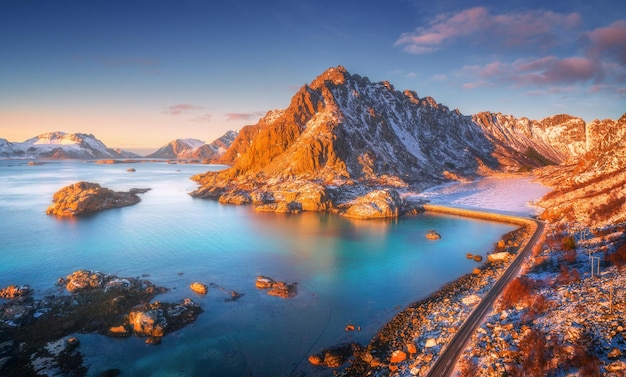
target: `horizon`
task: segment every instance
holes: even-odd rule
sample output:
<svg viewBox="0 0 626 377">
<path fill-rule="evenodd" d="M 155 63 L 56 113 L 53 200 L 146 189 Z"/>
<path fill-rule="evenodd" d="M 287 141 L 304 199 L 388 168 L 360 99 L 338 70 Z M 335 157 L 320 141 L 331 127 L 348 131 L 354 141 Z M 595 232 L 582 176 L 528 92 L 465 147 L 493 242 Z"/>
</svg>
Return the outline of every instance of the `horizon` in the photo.
<svg viewBox="0 0 626 377">
<path fill-rule="evenodd" d="M 0 40 L 5 48 L 5 58 L 0 64 L 4 87 L 0 92 L 0 137 L 16 143 L 47 132 L 91 133 L 112 149 L 153 151 L 177 138 L 195 138 L 209 143 L 227 132 L 255 123 L 269 110 L 286 108 L 295 92 L 330 67 L 343 65 L 350 73 L 368 77 L 372 82 L 389 81 L 398 90 L 411 90 L 467 115 L 488 111 L 538 120 L 557 114 L 570 114 L 589 122 L 595 119 L 619 119 L 624 112 L 626 87 L 626 7 L 617 1 L 607 0 L 590 3 L 519 1 L 503 3 L 483 0 L 469 7 L 452 0 L 430 4 L 422 1 L 396 0 L 382 4 L 376 1 L 300 4 L 285 0 L 264 4 L 249 1 L 221 4 L 200 0 L 177 3 L 141 0 L 128 5 L 97 1 L 86 5 L 74 1 L 13 3 L 3 6 Z"/>
</svg>

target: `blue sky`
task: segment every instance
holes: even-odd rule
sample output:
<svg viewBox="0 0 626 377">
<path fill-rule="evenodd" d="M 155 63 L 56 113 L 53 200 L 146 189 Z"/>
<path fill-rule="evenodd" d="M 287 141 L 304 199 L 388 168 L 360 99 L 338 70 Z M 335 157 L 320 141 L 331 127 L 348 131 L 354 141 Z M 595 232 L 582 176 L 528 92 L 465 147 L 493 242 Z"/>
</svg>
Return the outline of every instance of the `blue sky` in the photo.
<svg viewBox="0 0 626 377">
<path fill-rule="evenodd" d="M 369 77 L 373 81 L 389 80 L 397 90 L 410 89 L 468 115 L 481 111 L 491 111 L 537 119 L 564 112 L 588 120 L 619 117 L 626 111 L 626 6 L 622 0 L 577 1 L 423 1 L 419 0 L 303 1 L 289 0 L 261 1 L 192 0 L 182 1 L 140 0 L 113 1 L 87 0 L 0 0 L 0 137 L 17 142 L 48 131 L 92 133 L 107 145 L 132 150 L 156 148 L 176 138 L 192 137 L 210 142 L 228 130 L 255 123 L 267 110 L 285 108 L 298 88 L 332 66 L 344 65 L 351 73 Z"/>
</svg>

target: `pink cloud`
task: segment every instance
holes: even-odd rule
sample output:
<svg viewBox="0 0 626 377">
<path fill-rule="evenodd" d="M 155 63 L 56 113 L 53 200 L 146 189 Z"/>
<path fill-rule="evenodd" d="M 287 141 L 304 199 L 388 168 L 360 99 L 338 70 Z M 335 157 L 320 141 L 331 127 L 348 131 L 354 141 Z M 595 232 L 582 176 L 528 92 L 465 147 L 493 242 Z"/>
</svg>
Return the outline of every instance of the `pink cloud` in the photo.
<svg viewBox="0 0 626 377">
<path fill-rule="evenodd" d="M 167 108 L 165 112 L 171 115 L 178 115 L 191 112 L 191 111 L 204 108 L 202 106 L 198 106 L 189 104 L 175 104 L 177 105 L 172 105 Z"/>
<path fill-rule="evenodd" d="M 533 11 L 493 15 L 485 7 L 475 7 L 452 14 L 441 14 L 435 17 L 428 27 L 419 27 L 413 32 L 403 33 L 395 43 L 396 46 L 403 46 L 405 51 L 416 54 L 425 54 L 439 50 L 442 46 L 456 41 L 461 42 L 478 43 L 495 49 L 503 47 L 511 47 L 523 45 L 534 48 L 545 48 L 558 44 L 564 31 L 570 30 L 580 26 L 581 18 L 578 13 L 560 14 L 548 11 Z"/>
<path fill-rule="evenodd" d="M 598 28 L 586 34 L 591 43 L 589 50 L 590 56 L 599 57 L 605 55 L 615 58 L 622 65 L 626 65 L 626 20 L 619 20 L 606 27 Z"/>
</svg>

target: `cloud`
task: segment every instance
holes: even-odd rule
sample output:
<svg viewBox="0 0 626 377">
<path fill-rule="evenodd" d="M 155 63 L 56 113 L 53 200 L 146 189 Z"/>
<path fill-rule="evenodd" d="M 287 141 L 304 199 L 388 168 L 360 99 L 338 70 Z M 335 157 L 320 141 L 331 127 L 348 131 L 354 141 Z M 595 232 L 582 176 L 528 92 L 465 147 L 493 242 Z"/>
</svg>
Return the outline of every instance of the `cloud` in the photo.
<svg viewBox="0 0 626 377">
<path fill-rule="evenodd" d="M 250 113 L 227 113 L 226 116 L 226 121 L 244 121 L 257 119 L 264 115 L 264 112 L 254 112 Z"/>
<path fill-rule="evenodd" d="M 168 106 L 168 107 L 165 111 L 165 113 L 172 115 L 177 115 L 186 114 L 199 109 L 203 109 L 203 107 L 201 106 L 194 105 L 190 104 L 186 104 L 182 103 L 184 104 L 179 104 Z"/>
<path fill-rule="evenodd" d="M 608 57 L 616 60 L 621 66 L 626 66 L 626 20 L 619 20 L 606 27 L 598 28 L 585 34 L 590 42 L 588 53 L 591 56 L 599 58 L 603 57 Z"/>
<path fill-rule="evenodd" d="M 563 34 L 578 27 L 581 22 L 581 17 L 578 13 L 560 14 L 549 11 L 532 11 L 494 15 L 490 13 L 488 9 L 483 7 L 475 7 L 455 13 L 447 13 L 438 15 L 425 27 L 418 27 L 415 31 L 401 34 L 394 46 L 402 46 L 407 53 L 422 54 L 432 53 L 439 50 L 444 46 L 455 42 L 476 44 L 496 50 L 504 47 L 509 48 L 524 46 L 543 49 L 558 45 L 562 38 Z"/>
</svg>

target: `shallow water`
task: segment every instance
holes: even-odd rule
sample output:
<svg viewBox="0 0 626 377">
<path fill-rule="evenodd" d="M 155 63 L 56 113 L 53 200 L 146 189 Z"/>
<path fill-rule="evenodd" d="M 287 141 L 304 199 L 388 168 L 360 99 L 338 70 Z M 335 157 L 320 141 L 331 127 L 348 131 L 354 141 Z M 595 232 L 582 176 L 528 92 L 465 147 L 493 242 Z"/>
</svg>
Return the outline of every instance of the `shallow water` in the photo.
<svg viewBox="0 0 626 377">
<path fill-rule="evenodd" d="M 381 326 L 407 305 L 429 295 L 444 284 L 470 272 L 478 263 L 464 258 L 467 252 L 478 254 L 488 252 L 501 235 L 513 229 L 510 225 L 439 215 L 427 214 L 395 220 L 351 220 L 329 214 L 307 213 L 293 215 L 255 212 L 252 207 L 221 205 L 217 202 L 192 198 L 187 194 L 196 187 L 190 176 L 219 166 L 166 164 L 161 162 L 105 165 L 73 161 L 53 162 L 31 167 L 23 161 L 0 161 L 0 286 L 29 283 L 39 295 L 56 292 L 55 281 L 79 269 L 91 269 L 124 276 L 149 275 L 148 279 L 171 290 L 156 298 L 161 301 L 176 301 L 190 296 L 206 310 L 192 325 L 166 336 L 160 346 L 146 346 L 140 338 L 113 339 L 97 335 L 77 334 L 91 375 L 97 376 L 104 369 L 120 368 L 125 376 L 192 376 L 203 375 L 242 376 L 332 375 L 331 371 L 312 368 L 305 359 L 311 354 L 341 342 L 354 341 L 366 344 Z M 127 190 L 134 187 L 152 187 L 137 205 L 74 219 L 62 219 L 44 215 L 53 193 L 62 187 L 80 180 L 95 182 L 115 190 Z M 257 275 L 265 275 L 287 282 L 298 282 L 298 296 L 292 299 L 271 297 L 253 287 Z M 187 286 L 194 281 L 217 284 L 226 290 L 211 288 L 206 296 L 195 295 Z M 423 235 L 433 228 L 443 236 L 440 241 L 429 241 Z M 236 302 L 226 302 L 227 290 L 245 294 Z M 347 332 L 343 329 L 350 323 L 360 327 L 361 331 Z"/>
</svg>

